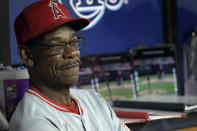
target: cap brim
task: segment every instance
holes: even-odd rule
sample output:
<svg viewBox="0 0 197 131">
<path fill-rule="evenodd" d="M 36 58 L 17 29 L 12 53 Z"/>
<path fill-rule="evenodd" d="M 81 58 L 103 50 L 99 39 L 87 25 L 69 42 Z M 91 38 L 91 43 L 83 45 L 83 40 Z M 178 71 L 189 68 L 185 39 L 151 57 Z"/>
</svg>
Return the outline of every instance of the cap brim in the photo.
<svg viewBox="0 0 197 131">
<path fill-rule="evenodd" d="M 67 20 L 65 23 L 65 25 L 68 25 L 76 31 L 78 31 L 84 28 L 89 25 L 90 21 L 88 19 L 80 18 L 72 18 L 74 19 Z"/>
</svg>

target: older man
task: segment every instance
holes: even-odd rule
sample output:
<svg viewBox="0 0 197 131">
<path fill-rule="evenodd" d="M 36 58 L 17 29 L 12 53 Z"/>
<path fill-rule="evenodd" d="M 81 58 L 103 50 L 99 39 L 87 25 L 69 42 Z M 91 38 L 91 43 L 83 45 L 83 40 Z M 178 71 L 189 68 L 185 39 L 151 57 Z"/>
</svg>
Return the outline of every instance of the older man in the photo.
<svg viewBox="0 0 197 131">
<path fill-rule="evenodd" d="M 15 19 L 15 30 L 18 43 L 18 53 L 27 66 L 30 77 L 30 87 L 18 105 L 16 110 L 11 120 L 9 131 L 128 131 L 129 129 L 123 124 L 119 120 L 111 108 L 97 92 L 75 89 L 70 89 L 69 87 L 78 81 L 78 77 L 80 57 L 79 49 L 83 43 L 84 38 L 77 35 L 75 32 L 85 27 L 89 24 L 89 20 L 81 18 L 71 18 L 71 17 L 67 9 L 61 4 L 57 2 L 49 0 L 42 0 L 31 5 L 24 9 L 20 15 Z"/>
</svg>

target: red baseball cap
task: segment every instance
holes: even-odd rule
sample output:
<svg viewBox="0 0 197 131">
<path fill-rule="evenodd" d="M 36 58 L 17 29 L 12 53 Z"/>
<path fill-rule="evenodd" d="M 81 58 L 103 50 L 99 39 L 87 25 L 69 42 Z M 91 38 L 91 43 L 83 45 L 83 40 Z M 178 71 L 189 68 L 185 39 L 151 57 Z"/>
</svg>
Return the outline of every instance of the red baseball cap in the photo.
<svg viewBox="0 0 197 131">
<path fill-rule="evenodd" d="M 14 24 L 16 36 L 18 44 L 24 44 L 29 40 L 45 33 L 61 25 L 66 24 L 70 26 L 76 31 L 80 30 L 87 26 L 90 22 L 88 19 L 80 18 L 72 18 L 69 13 L 66 7 L 59 3 L 55 1 L 51 0 L 43 0 L 35 3 L 25 8 L 16 19 Z"/>
</svg>

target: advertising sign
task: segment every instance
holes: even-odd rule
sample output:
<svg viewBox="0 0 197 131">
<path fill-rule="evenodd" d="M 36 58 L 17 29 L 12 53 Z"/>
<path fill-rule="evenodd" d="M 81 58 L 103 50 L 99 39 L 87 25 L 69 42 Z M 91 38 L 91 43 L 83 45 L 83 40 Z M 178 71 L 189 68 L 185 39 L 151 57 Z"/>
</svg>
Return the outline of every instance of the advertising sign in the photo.
<svg viewBox="0 0 197 131">
<path fill-rule="evenodd" d="M 79 35 L 85 36 L 86 40 L 85 47 L 81 51 L 81 55 L 84 56 L 98 54 L 103 54 L 119 52 L 128 51 L 132 47 L 139 45 L 152 45 L 156 44 L 161 43 L 162 39 L 161 14 L 161 0 L 100 0 L 56 0 L 58 1 L 67 7 L 70 12 L 72 17 L 81 17 L 85 18 L 90 19 L 91 23 L 88 27 L 79 32 Z M 14 31 L 14 21 L 16 17 L 25 7 L 39 0 L 27 0 L 29 1 L 21 0 L 13 0 L 9 2 L 10 6 L 10 22 L 11 48 L 11 57 L 12 64 L 22 63 L 17 53 L 17 44 Z"/>
</svg>

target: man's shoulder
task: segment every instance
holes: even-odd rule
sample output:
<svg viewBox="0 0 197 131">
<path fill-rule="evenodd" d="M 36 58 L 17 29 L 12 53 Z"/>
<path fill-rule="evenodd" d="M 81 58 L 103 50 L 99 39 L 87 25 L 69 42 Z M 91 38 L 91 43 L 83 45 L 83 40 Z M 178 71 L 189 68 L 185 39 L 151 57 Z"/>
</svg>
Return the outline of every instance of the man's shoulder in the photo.
<svg viewBox="0 0 197 131">
<path fill-rule="evenodd" d="M 19 121 L 13 121 L 11 122 L 9 127 L 9 131 L 35 131 L 37 130 L 42 131 L 46 131 L 47 128 L 47 131 L 57 131 L 56 127 L 51 124 L 50 121 L 39 116 L 36 116 L 32 118 L 25 121 L 17 120 Z"/>
<path fill-rule="evenodd" d="M 105 102 L 104 99 L 100 94 L 93 90 L 79 89 L 71 89 L 70 92 L 71 90 L 71 95 L 72 95 L 78 99 L 79 100 L 86 101 L 86 102 L 90 101 L 98 103 L 102 103 Z"/>
<path fill-rule="evenodd" d="M 21 108 L 23 112 L 24 110 L 31 111 L 36 111 L 35 108 L 32 108 L 35 106 L 39 108 L 40 106 L 37 105 L 42 105 L 40 99 L 39 101 L 38 97 L 36 97 L 33 95 L 26 92 L 24 95 L 24 96 L 21 100 L 17 106 L 16 112 L 18 109 L 20 112 Z"/>
<path fill-rule="evenodd" d="M 35 99 L 37 98 L 27 93 L 26 92 L 24 96 L 18 104 L 16 109 L 13 115 L 12 114 L 11 124 L 13 120 L 14 121 L 20 120 L 21 124 L 22 123 L 26 121 L 28 121 L 37 117 L 38 115 L 39 117 L 38 113 L 39 115 L 42 111 L 42 107 L 38 105 L 42 105 Z"/>
<path fill-rule="evenodd" d="M 91 90 L 84 89 L 70 88 L 70 92 L 73 93 L 77 93 L 75 94 L 80 93 L 89 93 L 93 91 Z"/>
<path fill-rule="evenodd" d="M 75 95 L 83 97 L 92 97 L 93 96 L 94 97 L 100 95 L 98 93 L 93 90 L 81 89 L 79 89 L 71 88 L 70 91 L 72 95 Z"/>
</svg>

